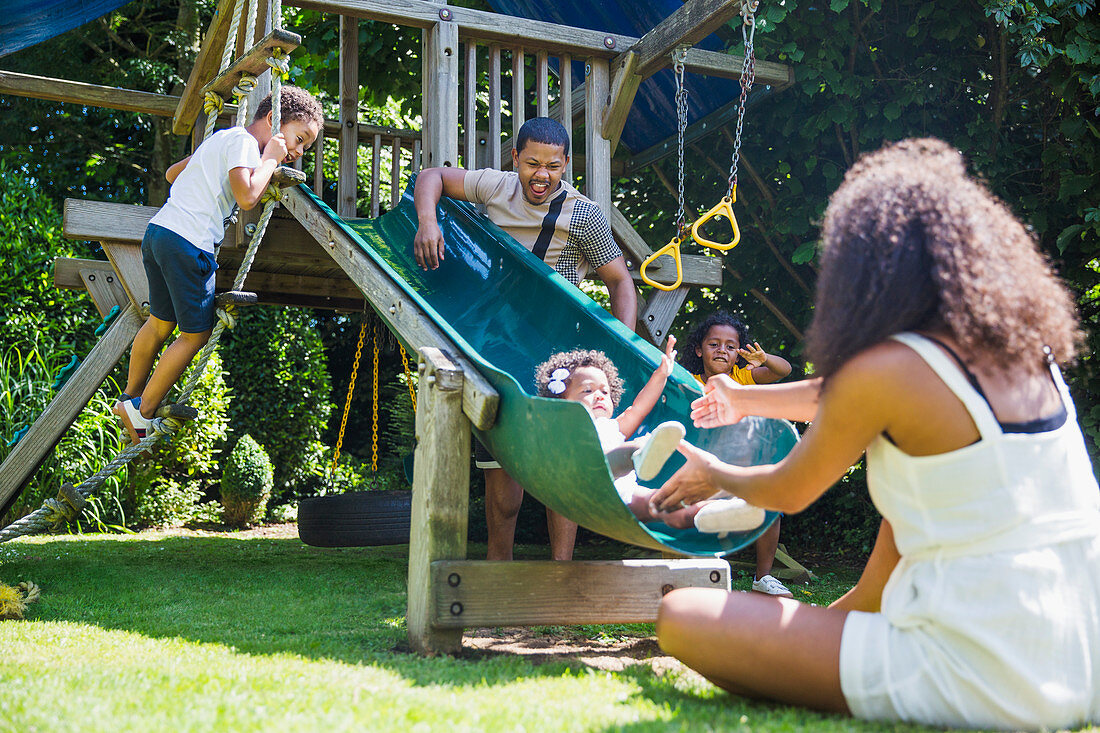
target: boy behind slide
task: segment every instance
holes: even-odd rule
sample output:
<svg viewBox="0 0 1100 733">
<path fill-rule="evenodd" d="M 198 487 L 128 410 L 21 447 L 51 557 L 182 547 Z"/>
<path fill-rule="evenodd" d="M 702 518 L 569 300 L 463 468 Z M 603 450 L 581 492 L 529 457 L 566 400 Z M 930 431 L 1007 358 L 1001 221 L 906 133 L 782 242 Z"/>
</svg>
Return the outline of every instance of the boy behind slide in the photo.
<svg viewBox="0 0 1100 733">
<path fill-rule="evenodd" d="M 214 322 L 215 246 L 224 236 L 224 219 L 232 213 L 234 205 L 249 211 L 259 202 L 279 164 L 294 162 L 315 139 L 323 122 L 320 104 L 308 92 L 293 86 L 282 86 L 280 98 L 281 131 L 273 135 L 271 94 L 259 103 L 252 124 L 218 131 L 202 142 L 192 155 L 170 166 L 165 175 L 171 185 L 169 199 L 148 224 L 141 247 L 149 288 L 150 316 L 135 337 L 130 356 L 127 386 L 113 409 L 123 423 L 133 444 L 144 438 L 159 405 L 199 350 L 208 342 Z M 155 371 L 151 371 L 155 357 L 178 323 L 180 335 L 160 358 Z"/>
</svg>

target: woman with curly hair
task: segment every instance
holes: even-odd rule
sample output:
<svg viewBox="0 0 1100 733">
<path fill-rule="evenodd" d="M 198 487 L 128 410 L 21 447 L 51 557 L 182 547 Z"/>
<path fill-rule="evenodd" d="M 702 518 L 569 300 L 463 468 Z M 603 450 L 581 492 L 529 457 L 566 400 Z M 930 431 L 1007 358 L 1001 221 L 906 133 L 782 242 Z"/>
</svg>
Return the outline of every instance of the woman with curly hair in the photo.
<svg viewBox="0 0 1100 733">
<path fill-rule="evenodd" d="M 744 468 L 726 465 L 696 447 L 680 446 L 688 463 L 657 492 L 657 507 L 695 501 L 720 489 L 771 510 L 799 512 L 821 495 L 866 451 L 869 492 L 884 521 L 858 586 L 827 609 L 759 596 L 694 589 L 675 590 L 662 600 L 657 629 L 660 646 L 729 691 L 872 719 L 908 721 L 934 725 L 1023 729 L 1058 728 L 1100 722 L 1100 494 L 1059 366 L 1073 359 L 1082 340 L 1071 298 L 1021 223 L 981 184 L 966 175 L 961 155 L 940 140 L 905 140 L 861 159 L 847 175 L 826 209 L 815 313 L 805 346 L 819 378 L 783 386 L 742 388 L 726 378 L 712 380 L 691 414 L 700 427 L 727 424 L 749 414 L 813 421 L 792 453 L 776 465 Z"/>
<path fill-rule="evenodd" d="M 747 324 L 742 320 L 724 311 L 716 311 L 705 318 L 689 335 L 686 348 L 682 350 L 680 362 L 703 384 L 718 375 L 725 375 L 740 385 L 770 384 L 779 381 L 791 373 L 791 364 L 779 355 L 767 354 L 758 342 L 751 341 Z M 753 591 L 779 597 L 792 598 L 793 594 L 782 582 L 771 574 L 780 539 L 781 519 L 777 518 L 754 543 L 756 566 L 751 587 Z M 708 515 L 718 517 L 710 509 L 701 520 L 705 524 Z"/>
<path fill-rule="evenodd" d="M 714 502 L 701 501 L 690 507 L 673 507 L 658 513 L 649 502 L 655 490 L 640 486 L 638 479 L 647 480 L 655 478 L 685 435 L 684 425 L 674 421 L 660 423 L 651 433 L 628 440 L 640 427 L 657 402 L 673 369 L 676 339 L 669 336 L 662 360 L 635 399 L 617 418 L 612 416 L 624 391 L 622 381 L 614 364 L 604 352 L 593 350 L 575 350 L 557 353 L 535 368 L 539 396 L 581 402 L 589 412 L 615 481 L 615 487 L 622 500 L 639 520 L 646 522 L 659 521 L 677 529 L 699 526 L 699 517 L 710 515 L 708 532 L 738 532 L 756 528 L 765 520 L 765 512 L 737 498 Z"/>
</svg>

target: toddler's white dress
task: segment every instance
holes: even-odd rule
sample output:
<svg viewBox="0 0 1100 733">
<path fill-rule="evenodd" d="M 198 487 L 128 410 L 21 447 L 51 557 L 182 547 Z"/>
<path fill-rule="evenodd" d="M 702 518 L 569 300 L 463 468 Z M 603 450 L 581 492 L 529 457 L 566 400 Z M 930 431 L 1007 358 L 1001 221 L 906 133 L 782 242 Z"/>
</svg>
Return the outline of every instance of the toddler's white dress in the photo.
<svg viewBox="0 0 1100 733">
<path fill-rule="evenodd" d="M 1100 722 L 1100 496 L 1071 399 L 1057 368 L 1051 369 L 1067 412 L 1064 424 L 1041 433 L 1004 432 L 984 398 L 973 388 L 956 363 L 933 343 L 912 333 L 893 337 L 916 351 L 965 405 L 981 433 L 979 442 L 945 454 L 913 458 L 880 435 L 867 449 L 867 482 L 875 505 L 892 526 L 901 559 L 884 589 L 881 613 L 850 612 L 843 630 L 840 657 L 841 688 L 852 713 L 860 718 L 913 721 L 936 725 L 1022 729 L 1053 728 Z"/>
<path fill-rule="evenodd" d="M 617 421 L 613 418 L 592 416 L 593 418 L 602 448 L 605 453 L 625 443 L 627 439 L 621 432 Z M 636 474 L 633 470 L 628 473 L 614 480 L 614 485 L 623 502 L 629 504 L 635 492 L 642 490 Z"/>
</svg>

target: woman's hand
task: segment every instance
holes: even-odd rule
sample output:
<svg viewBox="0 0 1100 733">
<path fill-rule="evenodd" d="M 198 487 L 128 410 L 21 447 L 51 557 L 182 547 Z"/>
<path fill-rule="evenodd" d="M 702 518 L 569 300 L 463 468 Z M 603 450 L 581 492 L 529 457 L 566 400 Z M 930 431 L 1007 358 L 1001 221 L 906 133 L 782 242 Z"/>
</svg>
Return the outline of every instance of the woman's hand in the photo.
<svg viewBox="0 0 1100 733">
<path fill-rule="evenodd" d="M 754 342 L 738 349 L 738 353 L 748 364 L 750 368 L 760 367 L 764 365 L 767 359 L 767 354 L 758 343 Z"/>
<path fill-rule="evenodd" d="M 736 423 L 748 414 L 739 404 L 742 395 L 747 388 L 736 383 L 726 374 L 712 376 L 704 386 L 704 396 L 692 402 L 691 417 L 696 427 L 712 428 Z"/>
<path fill-rule="evenodd" d="M 712 467 L 722 464 L 716 456 L 681 440 L 678 451 L 688 460 L 665 484 L 650 497 L 650 509 L 655 512 L 665 512 L 674 510 L 709 498 L 720 490 L 713 485 Z"/>
</svg>

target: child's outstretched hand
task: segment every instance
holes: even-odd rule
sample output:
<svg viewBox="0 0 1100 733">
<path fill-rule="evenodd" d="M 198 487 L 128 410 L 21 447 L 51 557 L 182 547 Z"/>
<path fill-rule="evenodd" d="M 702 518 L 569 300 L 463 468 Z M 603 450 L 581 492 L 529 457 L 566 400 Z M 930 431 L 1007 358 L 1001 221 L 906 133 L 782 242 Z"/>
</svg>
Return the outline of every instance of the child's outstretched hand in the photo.
<svg viewBox="0 0 1100 733">
<path fill-rule="evenodd" d="M 265 146 L 261 158 L 273 160 L 280 165 L 285 160 L 289 152 L 286 143 L 283 133 L 274 134 Z"/>
<path fill-rule="evenodd" d="M 664 353 L 662 356 L 661 362 L 656 371 L 666 378 L 672 374 L 677 354 L 675 348 L 676 340 L 674 336 L 669 335 L 667 339 Z"/>
<path fill-rule="evenodd" d="M 767 361 L 767 354 L 758 343 L 753 343 L 738 349 L 738 354 L 744 358 L 751 368 L 762 366 Z"/>
</svg>

